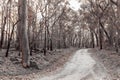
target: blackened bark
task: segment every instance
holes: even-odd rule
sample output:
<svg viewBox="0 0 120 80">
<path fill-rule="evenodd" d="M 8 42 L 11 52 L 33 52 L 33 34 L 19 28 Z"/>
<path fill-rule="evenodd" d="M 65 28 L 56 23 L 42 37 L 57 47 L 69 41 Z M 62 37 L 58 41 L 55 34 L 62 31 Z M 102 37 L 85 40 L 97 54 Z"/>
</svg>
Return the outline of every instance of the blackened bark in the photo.
<svg viewBox="0 0 120 80">
<path fill-rule="evenodd" d="M 4 37 L 4 32 L 6 23 L 6 19 L 8 18 L 4 17 L 4 21 L 1 32 L 1 39 L 0 44 L 0 48 L 2 48 Z"/>
<path fill-rule="evenodd" d="M 13 34 L 15 26 L 19 21 L 18 21 L 14 24 L 13 25 L 13 26 L 11 34 L 8 40 L 7 50 L 5 56 L 6 57 L 8 57 L 9 47 L 10 49 L 10 43 L 12 39 Z"/>
</svg>

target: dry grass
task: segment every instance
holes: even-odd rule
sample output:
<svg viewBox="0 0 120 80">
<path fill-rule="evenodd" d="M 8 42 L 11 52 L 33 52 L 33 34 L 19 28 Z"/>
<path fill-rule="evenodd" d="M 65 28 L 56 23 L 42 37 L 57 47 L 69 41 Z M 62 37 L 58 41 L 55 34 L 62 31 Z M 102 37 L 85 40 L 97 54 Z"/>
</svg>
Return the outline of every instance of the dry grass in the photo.
<svg viewBox="0 0 120 80">
<path fill-rule="evenodd" d="M 56 50 L 51 52 L 49 51 L 46 56 L 42 55 L 44 54 L 39 52 L 33 53 L 33 56 L 31 57 L 31 61 L 36 63 L 38 68 L 34 67 L 28 68 L 29 69 L 24 69 L 21 64 L 21 58 L 22 57 L 18 56 L 18 52 L 13 50 L 9 52 L 11 53 L 8 54 L 10 54 L 8 58 L 2 57 L 5 55 L 0 55 L 0 78 L 3 80 L 12 80 L 10 79 L 15 80 L 33 80 L 35 77 L 40 76 L 43 74 L 45 75 L 46 73 L 46 75 L 51 73 L 51 72 L 59 70 L 70 57 L 77 49 L 72 48 L 68 49 L 64 49 Z M 0 53 L 4 54 L 5 50 L 2 50 Z"/>
<path fill-rule="evenodd" d="M 120 80 L 120 58 L 119 53 L 114 52 L 116 51 L 102 50 L 95 49 L 93 50 L 89 50 L 89 52 L 91 52 L 93 57 L 98 59 L 106 68 L 108 72 L 111 76 L 113 79 L 114 80 Z"/>
</svg>

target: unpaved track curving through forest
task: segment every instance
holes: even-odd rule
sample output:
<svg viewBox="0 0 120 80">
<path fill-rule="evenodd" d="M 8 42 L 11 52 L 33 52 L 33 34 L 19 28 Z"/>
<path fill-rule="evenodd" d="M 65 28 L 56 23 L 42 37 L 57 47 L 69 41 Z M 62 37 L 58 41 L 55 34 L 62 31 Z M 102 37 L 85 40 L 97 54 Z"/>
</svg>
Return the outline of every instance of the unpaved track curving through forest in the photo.
<svg viewBox="0 0 120 80">
<path fill-rule="evenodd" d="M 102 64 L 98 61 L 91 57 L 90 53 L 91 55 L 91 53 L 88 52 L 88 49 L 83 49 L 76 51 L 76 53 L 71 58 L 64 66 L 61 71 L 58 72 L 54 74 L 47 76 L 45 76 L 41 78 L 37 77 L 39 78 L 36 80 L 111 80 L 109 74 L 108 75 L 106 68 L 102 65 L 104 64 Z"/>
</svg>

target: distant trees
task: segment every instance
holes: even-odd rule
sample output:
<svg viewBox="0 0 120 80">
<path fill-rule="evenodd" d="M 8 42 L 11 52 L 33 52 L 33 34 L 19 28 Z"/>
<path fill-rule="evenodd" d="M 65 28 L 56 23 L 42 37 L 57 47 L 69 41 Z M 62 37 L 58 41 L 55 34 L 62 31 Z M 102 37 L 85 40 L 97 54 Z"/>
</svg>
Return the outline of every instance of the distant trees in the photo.
<svg viewBox="0 0 120 80">
<path fill-rule="evenodd" d="M 100 49 L 108 47 L 116 48 L 116 51 L 119 47 L 119 39 L 120 41 L 119 34 L 120 30 L 118 26 L 119 24 L 119 14 L 118 16 L 119 8 L 118 10 L 119 1 L 117 0 L 116 1 L 112 0 L 88 0 L 88 5 L 82 5 L 84 6 L 83 9 L 84 9 L 83 12 L 85 15 L 84 14 L 84 19 L 87 19 L 85 20 L 84 20 L 90 29 L 90 32 L 93 32 L 94 36 L 94 37 L 95 40 L 91 40 L 95 42 L 93 43 L 99 43 L 99 45 Z M 93 36 L 91 35 L 91 38 L 94 39 L 92 38 Z"/>
<path fill-rule="evenodd" d="M 1 6 L 2 11 L 1 14 L 2 12 L 1 17 L 1 35 L 0 44 L 0 48 L 4 47 L 3 46 L 4 38 L 5 37 L 4 34 L 5 28 L 7 21 L 8 15 L 7 17 L 8 13 L 8 6 L 4 7 L 6 6 L 5 5 Z M 1 2 L 1 3 L 5 4 L 5 1 Z M 8 1 L 7 3 L 8 5 L 10 1 Z M 5 10 L 5 11 L 4 12 L 4 10 Z"/>
</svg>

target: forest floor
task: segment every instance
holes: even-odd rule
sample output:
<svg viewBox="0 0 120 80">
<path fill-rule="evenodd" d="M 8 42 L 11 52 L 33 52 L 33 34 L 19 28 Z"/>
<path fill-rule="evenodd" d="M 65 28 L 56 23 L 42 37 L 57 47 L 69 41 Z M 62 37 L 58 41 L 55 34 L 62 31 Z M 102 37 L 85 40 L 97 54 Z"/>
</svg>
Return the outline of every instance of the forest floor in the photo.
<svg viewBox="0 0 120 80">
<path fill-rule="evenodd" d="M 93 49 L 95 50 L 92 49 L 87 51 L 93 54 L 90 55 L 94 58 L 95 62 L 96 61 L 102 65 L 103 65 L 107 73 L 108 73 L 110 77 L 111 78 L 107 80 L 120 80 L 120 53 L 116 53 L 115 51 L 109 50 L 103 50 Z"/>
<path fill-rule="evenodd" d="M 12 80 L 10 79 L 15 80 L 34 80 L 30 78 L 35 76 L 33 75 L 36 74 L 39 72 L 39 74 L 44 74 L 52 72 L 50 71 L 54 71 L 56 70 L 60 67 L 64 65 L 64 63 L 68 61 L 69 57 L 71 57 L 77 49 L 76 48 L 64 49 L 59 49 L 59 50 L 57 49 L 53 51 L 48 51 L 46 54 L 46 56 L 43 55 L 45 54 L 40 51 L 34 52 L 33 51 L 33 55 L 30 58 L 30 64 L 31 62 L 30 68 L 26 68 L 26 69 L 22 67 L 21 61 L 21 56 L 18 56 L 19 52 L 17 51 L 13 48 L 14 49 L 10 49 L 9 54 L 9 55 L 6 59 L 5 54 L 6 50 L 4 49 L 0 50 L 0 80 Z"/>
<path fill-rule="evenodd" d="M 107 50 L 98 50 L 98 49 L 80 49 L 80 50 L 78 50 L 75 52 L 76 49 L 65 49 L 65 50 L 56 50 L 55 52 L 57 52 L 57 54 L 59 54 L 60 55 L 61 54 L 62 56 L 56 57 L 54 56 L 54 57 L 46 57 L 46 59 L 44 59 L 45 61 L 49 61 L 49 63 L 46 63 L 44 62 L 41 65 L 42 66 L 44 64 L 43 68 L 39 66 L 39 67 L 34 67 L 30 69 L 22 69 L 22 67 L 20 67 L 21 66 L 21 64 L 15 64 L 14 61 L 12 61 L 9 64 L 11 63 L 16 65 L 13 65 L 13 67 L 10 67 L 10 68 L 15 68 L 15 66 L 17 66 L 15 70 L 19 71 L 19 74 L 13 75 L 12 73 L 10 74 L 10 72 L 12 72 L 12 71 L 10 71 L 10 70 L 12 70 L 12 69 L 8 70 L 8 68 L 6 68 L 7 70 L 10 71 L 9 73 L 10 75 L 8 76 L 8 73 L 7 73 L 3 75 L 3 72 L 1 72 L 0 76 L 1 80 L 120 80 L 120 55 L 114 52 L 114 51 L 107 51 Z M 52 59 L 52 58 L 56 58 L 54 59 L 55 60 L 50 62 L 50 59 Z M 40 64 L 40 63 L 37 63 L 37 60 L 35 61 L 37 64 Z M 46 64 L 49 64 L 49 65 L 45 66 Z M 22 75 L 20 75 L 20 72 L 21 72 Z M 46 59 L 49 59 L 49 60 L 46 60 Z M 19 71 L 21 69 L 22 71 Z M 36 70 L 37 70 L 37 73 L 36 73 Z M 37 57 L 39 56 L 37 55 Z M 2 63 L 3 65 L 4 63 Z M 0 66 L 0 68 L 2 67 Z M 24 72 L 23 70 L 25 70 Z M 18 73 L 17 71 L 16 73 Z M 22 73 L 24 73 L 23 75 Z M 58 55 L 55 55 L 58 56 Z M 9 59 L 10 62 L 10 59 Z M 9 66 L 6 66 L 9 67 Z M 36 57 L 35 58 L 36 59 Z M 34 59 L 32 61 L 33 61 Z"/>
</svg>

